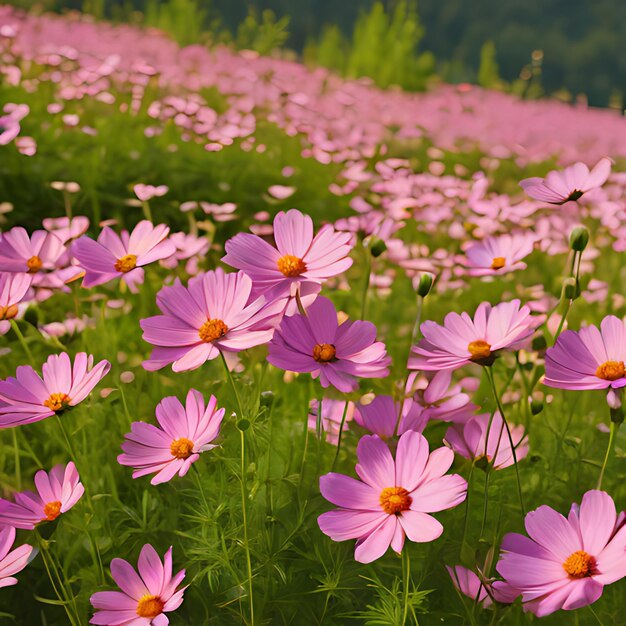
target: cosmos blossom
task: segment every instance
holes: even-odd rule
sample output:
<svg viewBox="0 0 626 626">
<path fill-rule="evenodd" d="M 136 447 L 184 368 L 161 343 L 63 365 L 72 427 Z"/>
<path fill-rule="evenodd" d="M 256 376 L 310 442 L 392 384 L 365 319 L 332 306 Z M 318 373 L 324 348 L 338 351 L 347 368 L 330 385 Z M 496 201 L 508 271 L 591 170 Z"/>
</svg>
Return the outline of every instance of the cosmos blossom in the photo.
<svg viewBox="0 0 626 626">
<path fill-rule="evenodd" d="M 319 378 L 323 388 L 333 386 L 340 391 L 346 392 L 353 391 L 358 385 L 358 378 L 382 378 L 388 376 L 390 360 L 384 344 L 376 340 L 376 327 L 372 323 L 364 321 L 345 321 L 339 325 L 335 308 L 331 301 L 323 297 L 318 297 L 308 309 L 306 316 L 299 314 L 289 317 L 284 317 L 269 345 L 268 361 L 276 367 L 291 371 L 303 373 L 308 372 L 315 378 Z"/>
<path fill-rule="evenodd" d="M 66 465 L 57 465 L 48 473 L 43 470 L 38 471 L 35 476 L 34 481 L 37 492 L 27 491 L 16 493 L 13 502 L 0 498 L 0 524 L 6 524 L 20 529 L 33 530 L 38 523 L 56 520 L 61 514 L 65 513 L 73 507 L 83 495 L 84 489 L 74 463 L 70 462 Z"/>
<path fill-rule="evenodd" d="M 122 465 L 134 467 L 133 479 L 149 474 L 156 473 L 150 483 L 154 485 L 169 481 L 175 475 L 184 476 L 194 462 L 198 460 L 200 454 L 215 447 L 211 442 L 218 436 L 225 409 L 217 409 L 217 399 L 212 394 L 206 407 L 202 393 L 192 389 L 187 394 L 185 407 L 176 397 L 170 396 L 161 400 L 156 409 L 156 417 L 160 427 L 142 422 L 132 422 L 131 432 L 125 435 L 127 441 L 122 444 L 123 454 L 118 456 L 118 462 Z"/>
<path fill-rule="evenodd" d="M 493 603 L 494 598 L 497 602 L 511 604 L 520 593 L 502 581 L 492 581 L 482 580 L 475 572 L 460 565 L 453 566 L 455 567 L 446 566 L 446 569 L 452 580 L 453 584 L 457 590 L 484 608 L 490 607 Z"/>
<path fill-rule="evenodd" d="M 21 303 L 27 294 L 32 282 L 32 276 L 28 274 L 16 273 L 0 272 L 0 334 L 4 335 L 10 330 L 10 320 L 15 318 L 19 311 L 18 305 Z"/>
<path fill-rule="evenodd" d="M 481 241 L 472 243 L 465 251 L 465 265 L 470 276 L 486 276 L 502 274 L 517 270 L 525 269 L 527 265 L 521 261 L 533 251 L 535 237 L 534 233 L 517 233 L 488 237 Z"/>
<path fill-rule="evenodd" d="M 515 460 L 513 456 L 510 443 L 504 422 L 499 412 L 495 412 L 493 419 L 489 413 L 485 413 L 471 417 L 466 423 L 453 425 L 447 430 L 444 441 L 456 453 L 468 459 L 476 462 L 482 459 L 493 465 L 494 469 L 502 469 L 514 464 Z M 509 427 L 518 462 L 528 454 L 529 448 L 528 441 L 523 426 L 510 424 Z"/>
<path fill-rule="evenodd" d="M 615 316 L 611 315 L 603 319 L 599 329 L 592 325 L 582 328 L 578 331 L 566 330 L 559 335 L 555 345 L 546 351 L 544 384 L 551 387 L 574 390 L 617 388 L 626 387 L 626 323 Z"/>
<path fill-rule="evenodd" d="M 103 360 L 94 365 L 94 357 L 83 352 L 76 355 L 73 364 L 67 352 L 50 356 L 42 367 L 42 378 L 29 366 L 18 366 L 15 377 L 10 377 L 0 383 L 0 429 L 36 422 L 55 415 L 59 415 L 83 401 L 110 369 L 109 361 Z"/>
<path fill-rule="evenodd" d="M 605 492 L 592 490 L 584 494 L 580 507 L 574 503 L 567 518 L 548 506 L 544 505 L 526 515 L 525 526 L 529 537 L 515 533 L 506 534 L 501 545 L 502 553 L 496 569 L 506 582 L 521 592 L 524 609 L 540 617 L 550 614 L 560 609 L 573 610 L 593 603 L 602 595 L 603 587 L 626 576 L 626 560 L 624 556 L 626 548 L 626 516 L 622 513 L 618 517 L 613 499 Z"/>
<path fill-rule="evenodd" d="M 15 539 L 16 533 L 15 528 L 11 526 L 3 526 L 0 530 L 0 588 L 14 585 L 19 582 L 13 575 L 23 570 L 29 562 L 34 548 L 26 543 L 11 551 Z"/>
<path fill-rule="evenodd" d="M 419 432 L 423 431 L 428 422 L 428 417 L 425 413 L 424 409 L 411 398 L 406 398 L 402 404 L 387 395 L 378 395 L 369 404 L 358 403 L 355 415 L 355 421 L 372 433 L 377 435 L 383 439 L 388 439 L 396 435 L 396 425 L 398 426 L 397 432 L 400 435 L 409 430 L 413 430 Z"/>
<path fill-rule="evenodd" d="M 337 445 L 342 421 L 344 422 L 343 431 L 348 430 L 349 424 L 354 419 L 355 407 L 353 402 L 349 401 L 337 400 L 329 398 L 323 398 L 321 404 L 322 405 L 321 416 L 319 410 L 320 402 L 315 399 L 311 400 L 310 404 L 308 420 L 308 427 L 310 430 L 317 431 L 318 425 L 318 417 L 323 432 L 325 433 L 325 441 L 332 445 Z"/>
<path fill-rule="evenodd" d="M 186 288 L 177 280 L 173 286 L 163 287 L 157 295 L 157 305 L 163 314 L 140 320 L 144 340 L 155 346 L 149 359 L 143 363 L 145 370 L 154 371 L 172 363 L 172 370 L 178 372 L 194 369 L 222 354 L 228 359 L 237 352 L 268 342 L 274 333 L 274 327 L 282 313 L 282 306 L 279 302 L 267 303 L 264 297 L 252 298 L 252 280 L 244 272 L 226 273 L 220 268 L 191 278 Z"/>
<path fill-rule="evenodd" d="M 176 252 L 176 245 L 167 239 L 170 228 L 163 224 L 155 226 L 149 221 L 143 220 L 130 232 L 123 230 L 120 236 L 108 227 L 103 228 L 96 241 L 86 236 L 81 237 L 72 244 L 72 253 L 85 272 L 83 287 L 92 287 L 106 283 L 118 278 L 122 279 L 133 293 L 138 292 L 138 287 L 144 280 L 144 266 L 171 256 Z"/>
<path fill-rule="evenodd" d="M 446 315 L 443 326 L 431 321 L 422 322 L 420 329 L 424 338 L 413 348 L 409 363 L 409 369 L 426 370 L 456 369 L 470 363 L 476 363 L 482 365 L 491 365 L 501 350 L 516 350 L 528 342 L 537 326 L 541 323 L 542 317 L 532 317 L 528 305 L 520 306 L 520 301 L 516 299 L 510 302 L 502 302 L 493 307 L 485 301 L 478 306 L 473 319 L 466 313 L 458 314 L 453 312 Z"/>
<path fill-rule="evenodd" d="M 361 481 L 335 472 L 320 477 L 320 491 L 325 498 L 340 508 L 322 514 L 318 519 L 319 528 L 334 541 L 356 539 L 355 560 L 368 564 L 384 555 L 390 545 L 395 552 L 400 553 L 406 537 L 415 542 L 428 542 L 437 539 L 443 533 L 443 526 L 429 514 L 451 508 L 462 502 L 466 496 L 467 482 L 458 475 L 446 475 L 455 457 L 449 448 L 440 448 L 429 454 L 428 442 L 419 432 L 407 431 L 399 439 L 395 460 L 385 442 L 376 435 L 362 437 L 357 447 L 358 462 L 356 471 Z"/>
<path fill-rule="evenodd" d="M 341 274 L 353 264 L 348 256 L 352 248 L 350 234 L 338 232 L 330 225 L 324 225 L 314 237 L 312 218 L 295 209 L 285 212 L 279 212 L 274 219 L 274 231 L 275 247 L 260 237 L 249 233 L 240 233 L 225 243 L 226 254 L 222 260 L 229 265 L 246 272 L 253 281 L 255 294 L 265 294 L 268 300 L 285 299 L 286 314 L 291 315 L 297 310 L 295 296 L 298 289 L 305 308 L 311 304 L 328 278 Z"/>
<path fill-rule="evenodd" d="M 584 193 L 604 185 L 610 174 L 613 160 L 604 156 L 594 167 L 591 171 L 584 163 L 578 162 L 561 171 L 555 170 L 549 172 L 545 178 L 534 177 L 522 180 L 519 184 L 529 196 L 540 201 L 559 205 L 569 201 L 577 201 Z"/>
<path fill-rule="evenodd" d="M 181 605 L 186 587 L 178 589 L 185 576 L 185 569 L 173 575 L 172 568 L 172 546 L 167 550 L 162 561 L 154 548 L 149 544 L 145 544 L 140 553 L 138 561 L 138 572 L 125 560 L 116 558 L 111 561 L 111 575 L 121 591 L 103 591 L 94 593 L 89 600 L 96 611 L 89 624 L 104 626 L 166 626 L 170 623 L 165 613 L 174 611 Z"/>
</svg>

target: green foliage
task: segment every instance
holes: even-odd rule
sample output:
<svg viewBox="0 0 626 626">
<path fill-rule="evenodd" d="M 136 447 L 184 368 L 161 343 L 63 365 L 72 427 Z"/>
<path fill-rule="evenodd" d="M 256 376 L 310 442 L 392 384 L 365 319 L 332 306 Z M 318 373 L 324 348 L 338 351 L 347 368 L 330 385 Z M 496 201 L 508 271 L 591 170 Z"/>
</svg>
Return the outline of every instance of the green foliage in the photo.
<svg viewBox="0 0 626 626">
<path fill-rule="evenodd" d="M 181 45 L 187 45 L 200 42 L 203 38 L 203 25 L 208 13 L 200 7 L 197 0 L 168 0 L 164 2 L 157 0 L 147 0 L 145 11 L 145 24 L 162 30 L 168 33 Z"/>
<path fill-rule="evenodd" d="M 478 74 L 478 84 L 487 88 L 497 88 L 501 86 L 502 82 L 499 75 L 499 69 L 496 57 L 496 49 L 493 41 L 486 41 L 481 48 L 480 63 Z"/>
<path fill-rule="evenodd" d="M 239 25 L 236 38 L 236 44 L 238 48 L 254 50 L 261 54 L 265 55 L 269 54 L 274 50 L 283 46 L 289 36 L 287 29 L 290 19 L 288 16 L 284 16 L 277 20 L 273 11 L 269 10 L 264 10 L 261 15 L 261 19 L 259 19 L 257 11 L 251 8 L 245 20 Z"/>
</svg>

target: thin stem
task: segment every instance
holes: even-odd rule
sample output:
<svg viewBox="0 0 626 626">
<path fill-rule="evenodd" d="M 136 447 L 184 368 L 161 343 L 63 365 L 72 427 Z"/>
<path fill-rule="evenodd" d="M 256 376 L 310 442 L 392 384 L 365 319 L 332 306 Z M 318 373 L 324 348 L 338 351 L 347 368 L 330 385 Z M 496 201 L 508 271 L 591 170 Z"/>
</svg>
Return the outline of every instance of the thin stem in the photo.
<svg viewBox="0 0 626 626">
<path fill-rule="evenodd" d="M 562 330 L 566 320 L 568 314 L 571 308 L 572 304 L 572 300 L 568 300 L 567 307 L 561 318 L 557 330 L 554 336 L 554 342 L 555 344 Z"/>
<path fill-rule="evenodd" d="M 242 403 L 234 379 L 230 370 L 227 364 L 224 355 L 220 350 L 220 354 L 226 373 L 226 375 L 232 388 L 235 395 L 239 411 L 239 419 L 243 419 L 244 413 Z"/>
<path fill-rule="evenodd" d="M 480 536 L 482 539 L 486 523 L 488 508 L 488 495 L 489 485 L 491 470 L 488 465 L 486 469 L 483 502 L 483 513 L 481 525 Z"/>
<path fill-rule="evenodd" d="M 367 306 L 367 300 L 371 276 L 371 263 L 372 259 L 369 247 L 364 245 L 363 247 L 365 254 L 365 276 L 363 290 L 362 294 L 361 309 L 361 313 L 360 318 L 361 320 L 365 319 Z"/>
<path fill-rule="evenodd" d="M 206 496 L 202 482 L 200 473 L 198 469 L 195 464 L 192 465 L 193 473 L 197 486 L 202 498 L 203 503 L 206 509 L 207 515 L 210 509 Z"/>
<path fill-rule="evenodd" d="M 142 204 L 142 209 L 145 219 L 151 222 L 152 222 L 152 216 L 150 208 L 148 201 L 143 201 Z"/>
<path fill-rule="evenodd" d="M 610 429 L 609 440 L 604 459 L 596 488 L 599 490 L 601 489 L 602 483 L 607 465 L 615 444 L 615 438 L 620 425 L 612 420 L 610 423 Z"/>
<path fill-rule="evenodd" d="M 346 399 L 345 403 L 342 418 L 340 425 L 338 436 L 336 453 L 333 461 L 332 468 L 334 470 L 336 464 L 340 453 L 342 435 L 347 415 L 348 407 L 349 402 Z"/>
<path fill-rule="evenodd" d="M 520 478 L 515 444 L 514 444 L 510 429 L 505 415 L 499 395 L 496 388 L 492 367 L 487 367 L 486 369 L 488 378 L 491 386 L 496 404 L 502 418 L 507 434 L 513 458 L 516 476 L 517 487 L 522 517 L 525 517 L 525 511 Z"/>
<path fill-rule="evenodd" d="M 410 579 L 411 572 L 410 563 L 410 558 L 407 546 L 405 546 L 402 552 L 402 566 L 403 574 L 404 592 L 403 609 L 402 624 L 405 624 L 408 617 L 409 601 Z"/>
<path fill-rule="evenodd" d="M 19 448 L 17 439 L 17 435 L 16 428 L 12 428 L 12 434 L 14 453 L 14 460 L 15 470 L 17 482 L 17 492 L 21 491 L 21 485 L 22 481 L 21 472 L 21 466 Z"/>
<path fill-rule="evenodd" d="M 24 336 L 21 331 L 17 322 L 14 318 L 10 320 L 12 328 L 18 339 L 31 365 L 31 366 L 35 367 L 35 360 L 33 355 L 28 345 Z"/>
<path fill-rule="evenodd" d="M 246 472 L 245 455 L 245 436 L 244 431 L 240 430 L 241 454 L 241 478 L 240 482 L 241 488 L 242 514 L 244 538 L 244 546 L 246 557 L 246 561 L 248 582 L 250 613 L 250 625 L 254 626 L 255 621 L 254 616 L 253 586 L 252 575 L 251 557 L 248 540 L 247 507 L 245 481 Z"/>
<path fill-rule="evenodd" d="M 461 552 L 463 552 L 463 548 L 465 543 L 468 525 L 470 504 L 471 488 L 472 479 L 474 470 L 474 463 L 472 463 L 469 474 L 467 482 L 467 495 L 465 505 L 465 509 L 463 527 L 462 537 L 461 542 Z"/>
<path fill-rule="evenodd" d="M 295 297 L 298 310 L 300 314 L 304 317 L 308 317 L 306 310 L 303 305 L 301 298 L 300 291 L 299 287 L 296 291 L 296 293 Z"/>
<path fill-rule="evenodd" d="M 67 447 L 69 453 L 72 459 L 78 470 L 79 463 L 77 455 L 75 450 L 66 430 L 61 417 L 57 413 L 56 418 L 58 423 Z M 80 469 L 79 472 L 80 475 Z"/>
</svg>

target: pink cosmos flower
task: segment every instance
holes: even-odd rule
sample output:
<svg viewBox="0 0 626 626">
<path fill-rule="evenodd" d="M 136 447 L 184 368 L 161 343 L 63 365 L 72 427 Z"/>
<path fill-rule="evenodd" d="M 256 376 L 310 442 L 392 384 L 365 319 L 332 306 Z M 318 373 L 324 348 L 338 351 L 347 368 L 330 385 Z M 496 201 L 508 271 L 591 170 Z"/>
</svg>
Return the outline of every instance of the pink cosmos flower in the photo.
<svg viewBox="0 0 626 626">
<path fill-rule="evenodd" d="M 83 281 L 83 287 L 92 287 L 109 282 L 120 277 L 134 294 L 138 291 L 138 285 L 144 282 L 144 266 L 170 256 L 176 252 L 176 245 L 167 239 L 170 228 L 162 224 L 155 226 L 147 220 L 140 221 L 130 234 L 125 230 L 119 235 L 106 226 L 99 235 L 97 242 L 86 236 L 81 237 L 72 245 L 72 251 L 79 264 L 86 272 Z"/>
<path fill-rule="evenodd" d="M 43 470 L 37 472 L 34 479 L 37 492 L 27 491 L 14 494 L 15 502 L 0 499 L 0 524 L 6 524 L 20 529 L 31 530 L 39 523 L 56 520 L 61 514 L 65 513 L 73 507 L 83 495 L 84 489 L 74 463 L 70 462 L 65 466 L 61 464 L 56 466 L 48 473 Z"/>
<path fill-rule="evenodd" d="M 1 272 L 0 275 L 0 334 L 5 335 L 11 327 L 10 320 L 16 317 L 19 311 L 18 305 L 20 304 L 27 294 L 32 282 L 32 276 L 28 274 L 17 274 Z"/>
<path fill-rule="evenodd" d="M 492 605 L 494 599 L 498 602 L 507 604 L 512 602 L 519 596 L 519 592 L 502 581 L 484 581 L 473 571 L 459 565 L 453 567 L 445 566 L 448 572 L 456 589 L 473 600 L 484 608 L 487 608 Z"/>
<path fill-rule="evenodd" d="M 407 381 L 407 393 L 413 392 L 414 399 L 423 409 L 426 421 L 437 420 L 464 423 L 470 418 L 478 407 L 471 402 L 471 398 L 464 390 L 476 390 L 473 386 L 476 379 L 464 378 L 458 383 L 452 383 L 452 376 L 453 370 L 441 370 L 436 372 L 427 372 L 422 375 L 412 372 Z M 478 385 L 476 380 L 476 389 Z"/>
<path fill-rule="evenodd" d="M 488 237 L 481 241 L 473 243 L 465 250 L 465 262 L 470 276 L 486 276 L 506 273 L 517 270 L 525 269 L 527 265 L 521 261 L 533 251 L 535 235 L 531 233 L 519 233 L 517 234 L 506 234 L 495 237 Z"/>
<path fill-rule="evenodd" d="M 531 337 L 536 327 L 541 323 L 542 319 L 538 317 L 533 318 L 527 305 L 520 307 L 520 301 L 516 299 L 510 302 L 504 302 L 492 307 L 489 303 L 483 302 L 478 306 L 473 319 L 466 313 L 458 314 L 453 312 L 446 315 L 443 326 L 431 321 L 422 322 L 420 329 L 424 337 L 413 349 L 408 365 L 410 369 L 427 370 L 455 369 L 470 363 L 477 363 L 481 365 L 491 365 L 501 350 L 515 350 L 523 346 Z"/>
<path fill-rule="evenodd" d="M 177 589 L 185 576 L 185 570 L 172 574 L 172 546 L 166 552 L 162 561 L 154 548 L 149 544 L 144 544 L 138 560 L 138 572 L 125 560 L 116 558 L 111 561 L 111 574 L 121 591 L 109 591 L 95 592 L 89 600 L 96 611 L 89 624 L 104 626 L 166 626 L 170 623 L 165 613 L 174 611 L 181 605 L 186 587 Z"/>
<path fill-rule="evenodd" d="M 341 508 L 322 514 L 318 519 L 319 528 L 334 541 L 357 539 L 355 557 L 358 562 L 369 563 L 381 557 L 390 545 L 397 554 L 401 552 L 406 537 L 415 542 L 426 542 L 436 540 L 443 533 L 443 526 L 429 514 L 454 507 L 466 498 L 467 482 L 459 475 L 445 475 L 453 462 L 454 454 L 447 448 L 440 448 L 429 454 L 428 442 L 419 432 L 407 431 L 399 439 L 395 461 L 387 445 L 376 435 L 362 437 L 357 447 L 358 464 L 355 469 L 361 481 L 340 474 L 330 473 L 320 477 L 320 491 L 325 498 Z"/>
<path fill-rule="evenodd" d="M 144 362 L 144 368 L 150 371 L 159 370 L 170 363 L 176 372 L 194 369 L 223 353 L 227 358 L 240 351 L 269 342 L 274 332 L 274 326 L 282 312 L 282 303 L 267 303 L 264 297 L 251 298 L 252 280 L 242 272 L 228 274 L 219 268 L 191 278 L 186 288 L 177 280 L 174 285 L 162 288 L 157 295 L 157 305 L 163 314 L 141 320 L 144 340 L 156 346 L 148 360 Z"/>
<path fill-rule="evenodd" d="M 133 186 L 133 190 L 138 199 L 144 202 L 148 201 L 155 197 L 160 197 L 165 195 L 170 189 L 165 185 L 161 185 L 157 186 L 142 184 L 137 184 Z"/>
<path fill-rule="evenodd" d="M 514 460 L 509 439 L 504 422 L 499 412 L 495 412 L 492 419 L 490 414 L 486 413 L 474 416 L 464 424 L 454 424 L 447 430 L 444 441 L 456 453 L 475 462 L 483 459 L 487 462 L 493 464 L 494 469 L 502 469 L 514 464 Z M 510 424 L 509 426 L 518 462 L 528 455 L 529 448 L 528 441 L 523 426 Z"/>
<path fill-rule="evenodd" d="M 545 178 L 534 177 L 522 180 L 519 184 L 529 196 L 540 201 L 559 205 L 569 201 L 576 201 L 585 193 L 603 185 L 611 173 L 612 160 L 604 156 L 591 171 L 584 163 L 578 162 L 571 166 L 567 167 L 562 171 L 555 170 L 548 173 Z"/>
<path fill-rule="evenodd" d="M 43 230 L 36 230 L 30 237 L 23 227 L 17 226 L 3 233 L 0 242 L 0 271 L 14 273 L 27 273 L 32 275 L 32 286 L 46 288 L 63 288 L 66 282 L 78 274 L 77 268 L 63 267 L 63 258 L 66 248 L 60 239 L 53 234 Z"/>
<path fill-rule="evenodd" d="M 529 611 L 540 617 L 550 614 L 560 609 L 573 610 L 593 603 L 602 595 L 603 587 L 626 576 L 626 560 L 624 556 L 626 548 L 626 516 L 622 513 L 618 517 L 613 499 L 603 491 L 591 490 L 584 495 L 580 506 L 573 504 L 567 519 L 549 506 L 544 505 L 526 515 L 525 526 L 529 537 L 515 533 L 506 534 L 502 543 L 502 554 L 496 568 L 505 581 L 521 593 L 525 611 Z"/>
<path fill-rule="evenodd" d="M 93 366 L 94 357 L 83 352 L 76 355 L 73 365 L 67 353 L 51 355 L 43 365 L 41 378 L 31 366 L 18 366 L 15 377 L 10 377 L 0 383 L 0 428 L 14 427 L 39 421 L 56 414 L 59 415 L 83 401 L 110 369 L 110 363 L 105 359 Z"/>
<path fill-rule="evenodd" d="M 156 407 L 156 416 L 160 427 L 142 422 L 132 422 L 131 432 L 125 435 L 127 440 L 121 445 L 124 453 L 118 456 L 118 463 L 135 468 L 133 479 L 149 474 L 156 473 L 150 483 L 154 485 L 169 481 L 175 475 L 184 476 L 201 453 L 216 447 L 210 443 L 218 436 L 225 409 L 216 409 L 217 399 L 212 394 L 206 407 L 202 393 L 192 389 L 187 394 L 185 408 L 177 398 L 172 396 L 164 398 Z"/>
<path fill-rule="evenodd" d="M 325 435 L 325 441 L 332 445 L 337 445 L 342 421 L 344 421 L 343 431 L 348 430 L 349 424 L 354 419 L 355 407 L 354 402 L 322 398 L 321 428 Z M 319 411 L 319 401 L 314 399 L 310 403 L 308 422 L 308 428 L 313 431 L 317 431 Z"/>
<path fill-rule="evenodd" d="M 626 326 L 624 321 L 610 314 L 603 319 L 599 329 L 592 325 L 582 328 L 578 332 L 567 330 L 560 334 L 555 345 L 546 351 L 544 384 L 551 387 L 574 390 L 617 388 L 626 387 Z"/>
<path fill-rule="evenodd" d="M 30 561 L 31 556 L 33 552 L 33 547 L 27 544 L 22 545 L 11 551 L 15 538 L 16 532 L 14 527 L 10 526 L 5 526 L 0 529 L 0 588 L 14 585 L 19 582 L 13 575 L 23 570 Z"/>
<path fill-rule="evenodd" d="M 305 308 L 315 299 L 321 288 L 321 284 L 329 278 L 345 272 L 353 263 L 348 256 L 352 247 L 350 233 L 337 233 L 331 225 L 323 226 L 314 238 L 312 218 L 292 208 L 287 213 L 279 212 L 274 219 L 274 237 L 276 244 L 275 248 L 259 236 L 241 232 L 225 243 L 226 254 L 222 260 L 229 265 L 246 272 L 252 279 L 256 293 L 265 294 L 268 300 L 285 299 L 286 313 L 291 316 L 296 310 L 295 294 L 299 290 Z"/>
<path fill-rule="evenodd" d="M 65 217 L 55 218 L 45 218 L 42 223 L 44 227 L 47 231 L 52 233 L 65 244 L 83 235 L 89 229 L 89 219 L 84 216 L 76 216 L 71 218 Z"/>
<path fill-rule="evenodd" d="M 383 439 L 388 439 L 394 437 L 396 433 L 396 425 L 398 425 L 398 434 L 400 435 L 409 430 L 419 432 L 423 431 L 428 422 L 428 418 L 423 409 L 411 398 L 405 399 L 401 406 L 400 402 L 395 402 L 391 396 L 381 395 L 376 397 L 368 404 L 357 404 L 357 410 L 355 414 L 355 421 L 372 433 L 377 435 Z"/>
<path fill-rule="evenodd" d="M 283 318 L 269 345 L 269 353 L 267 360 L 276 367 L 301 373 L 310 372 L 314 379 L 319 377 L 321 384 L 325 388 L 331 385 L 343 392 L 353 391 L 358 385 L 358 378 L 383 378 L 389 374 L 388 366 L 392 360 L 387 356 L 385 346 L 382 342 L 376 341 L 376 328 L 372 323 L 364 321 L 346 321 L 339 325 L 335 308 L 331 301 L 323 297 L 318 297 L 308 309 L 306 317 L 300 314 Z"/>
</svg>

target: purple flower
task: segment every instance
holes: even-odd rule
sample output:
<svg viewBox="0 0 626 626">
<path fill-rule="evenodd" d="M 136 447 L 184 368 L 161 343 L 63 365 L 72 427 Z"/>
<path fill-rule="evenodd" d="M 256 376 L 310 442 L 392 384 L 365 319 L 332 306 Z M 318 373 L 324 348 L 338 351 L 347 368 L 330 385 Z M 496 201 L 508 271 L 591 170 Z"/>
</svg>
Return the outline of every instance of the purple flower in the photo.
<svg viewBox="0 0 626 626">
<path fill-rule="evenodd" d="M 22 545 L 11 551 L 15 538 L 16 532 L 14 527 L 10 526 L 3 526 L 0 530 L 0 588 L 14 585 L 19 582 L 13 575 L 23 570 L 30 561 L 33 551 L 33 547 L 27 544 Z"/>
<path fill-rule="evenodd" d="M 410 398 L 405 399 L 402 403 L 394 401 L 390 395 L 377 396 L 368 404 L 356 404 L 355 421 L 372 433 L 384 439 L 392 438 L 396 433 L 396 425 L 398 425 L 398 436 L 409 430 L 422 432 L 428 423 L 428 418 L 423 408 Z"/>
</svg>

